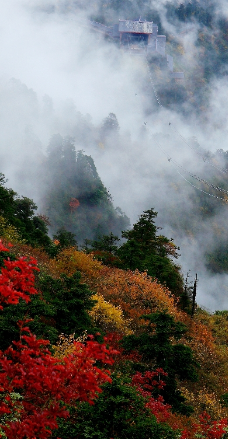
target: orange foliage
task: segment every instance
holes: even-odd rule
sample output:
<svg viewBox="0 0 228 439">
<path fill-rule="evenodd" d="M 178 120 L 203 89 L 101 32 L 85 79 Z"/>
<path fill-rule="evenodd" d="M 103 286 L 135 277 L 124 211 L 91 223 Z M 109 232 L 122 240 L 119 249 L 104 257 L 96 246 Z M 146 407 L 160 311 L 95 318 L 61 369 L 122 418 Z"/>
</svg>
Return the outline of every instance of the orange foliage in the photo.
<svg viewBox="0 0 228 439">
<path fill-rule="evenodd" d="M 188 328 L 187 337 L 184 336 L 181 340 L 182 343 L 186 344 L 192 348 L 196 355 L 196 360 L 201 364 L 202 359 L 208 358 L 211 362 L 210 356 L 215 352 L 215 347 L 214 338 L 211 329 L 206 326 L 199 321 L 197 321 L 196 315 L 193 319 L 188 315 L 183 312 L 178 312 L 178 320 L 183 322 Z"/>
<path fill-rule="evenodd" d="M 180 313 L 176 310 L 175 298 L 168 289 L 161 285 L 157 280 L 152 280 L 146 273 L 141 273 L 136 270 L 135 272 L 104 266 L 101 262 L 94 259 L 93 254 L 88 254 L 75 250 L 75 248 L 67 248 L 60 253 L 55 260 L 50 262 L 50 267 L 53 275 L 63 273 L 71 275 L 78 269 L 81 273 L 83 282 L 86 282 L 90 289 L 102 295 L 104 299 L 116 306 L 120 306 L 123 311 L 125 318 L 132 319 L 132 323 L 134 328 L 141 326 L 142 322 L 139 318 L 143 314 L 147 314 L 156 311 L 166 311 L 175 316 Z"/>
<path fill-rule="evenodd" d="M 159 311 L 166 311 L 178 321 L 183 322 L 187 327 L 187 332 L 179 342 L 188 346 L 193 350 L 195 358 L 200 365 L 199 374 L 199 381 L 195 383 L 182 383 L 181 391 L 195 410 L 195 415 L 187 418 L 173 414 L 169 420 L 169 424 L 175 428 L 188 429 L 190 438 L 195 436 L 190 427 L 196 421 L 196 417 L 205 407 L 213 417 L 221 418 L 227 410 L 220 407 L 219 400 L 222 394 L 228 392 L 228 380 L 227 351 L 226 344 L 227 336 L 224 332 L 224 321 L 219 317 L 211 317 L 201 310 L 197 310 L 193 318 L 177 308 L 177 300 L 168 289 L 145 273 L 141 273 L 137 270 L 133 272 L 105 266 L 99 261 L 94 258 L 93 254 L 87 254 L 72 247 L 62 250 L 55 259 L 49 259 L 45 252 L 25 245 L 14 245 L 11 251 L 18 256 L 32 256 L 37 259 L 39 268 L 47 272 L 54 277 L 58 277 L 62 273 L 72 275 L 77 270 L 81 272 L 81 281 L 86 283 L 93 292 L 103 296 L 106 301 L 123 311 L 123 319 L 131 322 L 130 327 L 135 331 L 139 330 L 143 322 L 140 318 L 143 314 L 147 314 Z M 217 332 L 222 342 L 221 346 L 214 338 Z"/>
<path fill-rule="evenodd" d="M 188 432 L 187 439 L 195 439 L 195 430 L 193 427 L 197 419 L 196 419 L 191 416 L 189 417 L 175 413 L 171 413 L 168 420 L 166 421 L 168 425 L 174 429 L 175 430 L 186 431 Z M 183 437 L 181 435 L 180 439 Z"/>
<path fill-rule="evenodd" d="M 133 320 L 133 326 L 137 328 L 142 325 L 142 320 L 139 320 L 140 316 L 157 311 L 166 311 L 176 319 L 186 324 L 188 328 L 188 338 L 184 341 L 193 348 L 201 350 L 203 345 L 210 351 L 214 349 L 214 342 L 212 333 L 210 328 L 197 321 L 197 316 L 193 319 L 185 313 L 177 309 L 177 300 L 173 294 L 164 286 L 157 281 L 148 276 L 146 272 L 141 273 L 137 270 L 133 271 L 104 266 L 101 262 L 95 259 L 92 254 L 87 254 L 83 252 L 75 250 L 75 247 L 65 249 L 59 253 L 56 259 L 50 261 L 49 267 L 53 275 L 58 275 L 64 273 L 71 276 L 75 271 L 80 270 L 82 277 L 82 282 L 86 282 L 91 289 L 104 297 L 104 299 L 116 306 L 120 306 L 123 311 L 125 318 Z"/>
<path fill-rule="evenodd" d="M 103 267 L 100 278 L 94 278 L 90 285 L 90 286 L 103 295 L 104 298 L 112 303 L 116 306 L 120 306 L 123 311 L 125 318 L 132 320 L 133 329 L 136 329 L 141 326 L 142 322 L 139 318 L 144 314 L 148 314 L 157 311 L 163 311 L 165 310 L 172 314 L 176 311 L 175 306 L 175 300 L 169 290 L 164 287 L 155 280 L 153 280 L 145 273 L 141 273 L 137 270 L 133 272 L 129 270 L 126 271 L 116 268 Z"/>
<path fill-rule="evenodd" d="M 52 276 L 57 277 L 62 273 L 71 275 L 77 270 L 81 272 L 82 278 L 82 282 L 86 282 L 90 289 L 100 294 L 108 301 L 122 310 L 125 319 L 131 319 L 132 323 L 131 325 L 132 329 L 138 329 L 142 324 L 140 317 L 144 314 L 148 314 L 157 311 L 165 311 L 174 316 L 175 320 L 183 322 L 188 328 L 187 338 L 183 337 L 181 341 L 193 349 L 197 361 L 208 368 L 212 368 L 212 356 L 214 365 L 218 365 L 221 360 L 221 355 L 216 347 L 212 333 L 212 325 L 207 322 L 203 324 L 201 315 L 196 313 L 193 319 L 185 313 L 177 309 L 177 303 L 176 299 L 167 288 L 160 284 L 157 280 L 153 280 L 146 272 L 142 273 L 138 271 L 127 271 L 116 268 L 104 266 L 101 262 L 95 259 L 92 254 L 87 254 L 81 251 L 76 250 L 75 247 L 65 249 L 54 259 L 50 260 L 46 253 L 39 249 L 35 249 L 26 245 L 14 245 L 12 251 L 18 256 L 24 255 L 28 257 L 32 256 L 37 259 L 39 268 L 49 272 Z"/>
<path fill-rule="evenodd" d="M 82 282 L 86 282 L 91 290 L 103 296 L 105 300 L 118 307 L 123 311 L 123 318 L 130 322 L 130 328 L 135 331 L 139 330 L 143 323 L 140 318 L 143 314 L 147 314 L 158 311 L 166 311 L 174 317 L 176 321 L 181 321 L 187 326 L 188 330 L 186 334 L 182 338 L 179 342 L 188 346 L 193 350 L 195 359 L 200 365 L 199 373 L 200 381 L 195 384 L 191 383 L 191 390 L 195 387 L 194 394 L 201 396 L 200 389 L 205 388 L 209 395 L 216 390 L 215 398 L 219 399 L 220 395 L 228 390 L 228 380 L 224 365 L 225 360 L 214 341 L 211 325 L 205 324 L 201 320 L 200 314 L 196 313 L 193 319 L 185 313 L 177 308 L 177 301 L 170 291 L 145 273 L 141 273 L 137 270 L 133 272 L 105 266 L 99 261 L 95 260 L 91 254 L 87 254 L 78 251 L 73 248 L 69 248 L 62 251 L 55 260 L 51 261 L 50 265 L 52 272 L 58 275 L 63 272 L 69 275 L 73 274 L 77 270 L 81 271 L 82 278 Z M 199 405 L 198 396 L 196 396 L 196 401 L 192 404 L 195 408 Z"/>
<path fill-rule="evenodd" d="M 49 272 L 49 269 L 50 259 L 46 252 L 43 250 L 39 248 L 33 248 L 32 246 L 25 244 L 12 244 L 14 245 L 10 245 L 10 252 L 14 253 L 17 257 L 19 257 L 24 256 L 28 258 L 31 257 L 35 258 L 37 260 L 37 264 L 40 270 L 44 271 Z M 8 242 L 7 245 L 9 245 Z"/>
</svg>

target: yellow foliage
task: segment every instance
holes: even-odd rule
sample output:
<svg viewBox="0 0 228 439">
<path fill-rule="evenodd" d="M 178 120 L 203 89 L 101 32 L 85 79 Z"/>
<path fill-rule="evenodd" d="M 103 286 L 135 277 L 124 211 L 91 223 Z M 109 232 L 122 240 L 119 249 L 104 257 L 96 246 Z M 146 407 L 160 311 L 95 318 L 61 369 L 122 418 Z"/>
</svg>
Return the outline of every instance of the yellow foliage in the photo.
<svg viewBox="0 0 228 439">
<path fill-rule="evenodd" d="M 63 250 L 64 251 L 60 252 L 56 259 L 52 260 L 50 263 L 50 268 L 53 275 L 59 275 L 60 273 L 64 273 L 70 276 L 74 274 L 76 271 L 80 271 L 83 277 L 84 282 L 85 281 L 90 278 L 97 277 L 102 268 L 102 263 L 98 261 L 94 258 L 92 254 L 87 254 L 81 251 L 77 251 L 74 246 Z"/>
<path fill-rule="evenodd" d="M 90 289 L 94 291 L 113 305 L 122 309 L 124 318 L 131 320 L 132 330 L 141 326 L 142 322 L 139 318 L 142 314 L 148 314 L 155 311 L 166 311 L 178 318 L 179 314 L 176 307 L 175 298 L 168 289 L 155 280 L 148 276 L 146 272 L 141 273 L 137 270 L 133 272 L 129 270 L 128 271 L 116 268 L 104 266 L 100 261 L 94 259 L 93 255 L 78 251 L 73 247 L 62 251 L 55 260 L 51 261 L 49 266 L 53 275 L 59 276 L 60 272 L 71 276 L 77 270 L 81 272 L 82 282 L 86 282 Z"/>
<path fill-rule="evenodd" d="M 198 371 L 199 379 L 197 383 L 185 383 L 180 389 L 182 393 L 195 410 L 193 418 L 197 419 L 198 415 L 205 409 L 215 420 L 227 415 L 228 410 L 222 407 L 219 402 L 221 395 L 228 392 L 228 311 L 219 313 L 215 315 L 210 315 L 205 311 L 198 309 L 192 318 L 177 308 L 177 300 L 168 289 L 145 273 L 141 273 L 137 270 L 133 272 L 105 266 L 92 255 L 76 250 L 75 247 L 64 249 L 55 259 L 50 260 L 47 255 L 39 249 L 33 249 L 29 246 L 14 244 L 12 249 L 16 255 L 33 256 L 38 260 L 38 265 L 54 277 L 59 277 L 62 272 L 70 276 L 77 270 L 81 272 L 82 279 L 94 293 L 93 298 L 98 302 L 89 313 L 96 323 L 106 332 L 113 330 L 125 335 L 141 329 L 143 322 L 140 318 L 143 314 L 148 314 L 158 311 L 166 311 L 178 321 L 183 322 L 187 327 L 187 332 L 179 342 L 192 348 L 196 360 L 201 366 Z M 75 344 L 74 335 L 68 336 L 62 335 L 57 345 L 53 347 L 57 358 L 62 358 L 78 349 Z M 172 422 L 177 424 L 182 421 L 176 416 L 172 415 Z"/>
<path fill-rule="evenodd" d="M 133 272 L 129 270 L 127 271 L 115 268 L 103 267 L 99 277 L 93 278 L 92 283 L 91 280 L 89 286 L 104 297 L 104 299 L 109 301 L 116 306 L 120 306 L 123 311 L 124 316 L 132 321 L 132 329 L 136 329 L 142 325 L 142 320 L 139 319 L 142 315 L 157 311 L 167 311 L 172 315 L 176 313 L 175 300 L 170 291 L 156 281 L 151 279 L 146 273 L 141 273 L 138 271 Z"/>
<path fill-rule="evenodd" d="M 115 306 L 110 303 L 104 299 L 104 297 L 98 294 L 92 295 L 92 299 L 98 301 L 93 308 L 89 313 L 93 320 L 95 324 L 106 332 L 116 331 L 121 333 L 124 335 L 130 335 L 133 331 L 129 329 L 129 325 L 130 321 L 126 319 L 124 319 L 123 312 L 120 306 Z"/>
<path fill-rule="evenodd" d="M 189 391 L 186 387 L 181 387 L 180 390 L 183 395 L 188 403 L 193 406 L 194 410 L 194 417 L 198 418 L 199 415 L 204 411 L 205 411 L 210 415 L 212 419 L 217 420 L 223 417 L 227 417 L 227 409 L 222 407 L 222 406 L 218 400 L 217 396 L 215 392 L 211 392 L 205 387 L 201 388 L 198 392 L 193 392 Z"/>
<path fill-rule="evenodd" d="M 86 340 L 87 336 L 87 332 L 85 331 L 83 335 L 75 339 L 74 334 L 68 335 L 61 334 L 58 341 L 56 345 L 52 346 L 54 352 L 53 356 L 57 358 L 61 359 L 72 354 L 76 349 L 80 349 L 80 345 L 74 342 L 78 342 L 82 343 Z"/>
<path fill-rule="evenodd" d="M 220 313 L 222 314 L 216 314 L 212 316 L 211 315 L 211 320 L 212 330 L 214 334 L 216 337 L 217 342 L 221 345 L 223 345 L 227 346 L 228 344 L 228 311 L 224 311 Z"/>
<path fill-rule="evenodd" d="M 11 243 L 21 243 L 21 244 L 25 242 L 21 237 L 15 226 L 9 224 L 7 220 L 2 216 L 0 216 L 0 237 Z"/>
</svg>

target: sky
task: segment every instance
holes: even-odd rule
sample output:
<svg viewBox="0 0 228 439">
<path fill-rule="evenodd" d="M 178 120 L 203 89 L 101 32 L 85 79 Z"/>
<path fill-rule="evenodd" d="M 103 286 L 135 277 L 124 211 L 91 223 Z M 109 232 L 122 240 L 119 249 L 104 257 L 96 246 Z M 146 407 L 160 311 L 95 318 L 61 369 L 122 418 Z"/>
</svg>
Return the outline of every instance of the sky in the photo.
<svg viewBox="0 0 228 439">
<path fill-rule="evenodd" d="M 110 139 L 101 147 L 96 139 L 86 146 L 82 143 L 75 146 L 92 156 L 101 179 L 112 195 L 115 206 L 119 206 L 130 217 L 131 223 L 136 222 L 142 211 L 154 207 L 158 213 L 157 224 L 163 228 L 162 232 L 180 246 L 180 261 L 184 278 L 189 270 L 193 281 L 196 271 L 198 275 L 198 303 L 209 310 L 228 309 L 228 275 L 210 275 L 205 265 L 203 249 L 215 246 L 219 236 L 215 232 L 216 226 L 227 235 L 227 211 L 222 204 L 212 226 L 211 221 L 200 223 L 199 217 L 195 218 L 195 236 L 182 234 L 177 222 L 175 228 L 170 222 L 174 210 L 178 209 L 186 218 L 192 215 L 194 204 L 191 198 L 192 188 L 188 182 L 189 176 L 182 168 L 192 173 L 200 173 L 205 164 L 199 154 L 191 147 L 189 139 L 195 135 L 200 145 L 213 153 L 219 148 L 226 149 L 228 103 L 226 98 L 228 85 L 226 79 L 213 79 L 210 85 L 211 94 L 207 112 L 207 121 L 202 127 L 194 114 L 186 115 L 161 108 L 154 97 L 145 62 L 120 51 L 118 47 L 91 33 L 87 25 L 87 15 L 93 8 L 92 0 L 88 4 L 88 10 L 75 13 L 70 1 L 67 13 L 62 13 L 67 2 L 62 1 L 18 0 L 9 0 L 0 4 L 0 152 L 1 170 L 8 180 L 7 185 L 22 195 L 31 197 L 39 203 L 40 193 L 33 181 L 33 162 L 39 162 L 47 147 L 50 137 L 58 132 L 62 135 L 71 134 L 72 127 L 80 114 L 98 128 L 110 112 L 116 114 L 120 127 L 120 136 L 118 140 Z M 185 52 L 185 68 L 200 60 L 195 44 L 198 28 L 194 22 L 191 26 L 182 24 L 179 30 L 183 33 L 181 39 Z M 179 38 L 176 27 L 169 22 L 164 12 L 165 1 L 160 1 L 159 6 L 163 28 Z M 216 4 L 226 18 L 228 12 L 225 1 Z M 213 170 L 208 165 L 207 175 L 210 180 Z M 153 111 L 147 113 L 148 103 Z M 27 167 L 27 179 L 23 173 Z M 53 14 L 53 5 L 58 6 Z"/>
</svg>

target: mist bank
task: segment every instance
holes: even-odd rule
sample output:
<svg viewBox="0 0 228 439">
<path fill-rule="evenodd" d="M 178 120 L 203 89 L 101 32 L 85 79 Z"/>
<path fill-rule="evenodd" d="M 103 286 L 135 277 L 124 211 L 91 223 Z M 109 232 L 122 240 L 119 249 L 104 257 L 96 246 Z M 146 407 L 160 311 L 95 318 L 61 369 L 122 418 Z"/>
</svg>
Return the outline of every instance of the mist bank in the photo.
<svg viewBox="0 0 228 439">
<path fill-rule="evenodd" d="M 207 8 L 203 2 L 194 3 L 196 12 L 187 10 L 187 4 L 182 7 L 176 2 L 160 2 L 159 7 L 152 2 L 145 3 L 141 11 L 147 20 L 152 20 L 159 25 L 159 33 L 167 34 L 167 52 L 174 56 L 175 68 L 184 70 L 185 80 L 181 83 L 171 82 L 160 67 L 152 70 L 154 81 L 162 106 L 157 104 L 148 75 L 147 65 L 143 59 L 131 56 L 101 35 L 91 32 L 87 20 L 92 19 L 100 20 L 109 25 L 121 18 L 135 18 L 143 5 L 135 1 L 131 10 L 129 2 L 92 2 L 87 6 L 76 1 L 36 2 L 11 0 L 0 7 L 3 19 L 1 30 L 2 43 L 0 85 L 0 150 L 1 170 L 8 179 L 7 184 L 20 194 L 34 199 L 42 215 L 45 194 L 41 171 L 47 159 L 47 148 L 52 135 L 57 134 L 73 138 L 76 151 L 82 151 L 93 158 L 99 176 L 112 197 L 114 207 L 119 206 L 134 224 L 143 211 L 152 207 L 158 212 L 157 225 L 162 227 L 162 233 L 173 239 L 180 248 L 180 261 L 184 277 L 190 269 L 193 279 L 196 272 L 199 278 L 197 295 L 198 303 L 211 310 L 228 308 L 226 264 L 227 214 L 226 194 L 214 188 L 211 184 L 227 190 L 227 166 L 226 153 L 227 122 L 226 81 L 227 61 L 225 57 L 225 45 L 226 13 L 225 4 L 211 2 Z M 223 260 L 215 263 L 213 254 L 217 255 L 223 245 Z M 117 123 L 114 128 L 107 124 L 113 114 Z M 216 150 L 223 150 L 219 155 Z"/>
</svg>

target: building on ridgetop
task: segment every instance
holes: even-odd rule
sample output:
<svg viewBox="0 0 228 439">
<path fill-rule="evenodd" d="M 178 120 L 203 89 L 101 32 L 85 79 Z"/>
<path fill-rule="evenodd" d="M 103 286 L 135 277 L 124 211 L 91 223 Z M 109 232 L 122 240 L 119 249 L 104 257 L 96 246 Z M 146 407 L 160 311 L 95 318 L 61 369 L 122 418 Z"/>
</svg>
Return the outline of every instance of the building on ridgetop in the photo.
<svg viewBox="0 0 228 439">
<path fill-rule="evenodd" d="M 108 26 L 92 21 L 90 23 L 91 28 L 113 39 L 114 41 L 119 42 L 121 48 L 127 49 L 130 53 L 139 55 L 156 54 L 166 58 L 168 71 L 171 78 L 176 79 L 184 79 L 184 72 L 173 72 L 173 57 L 169 55 L 166 55 L 166 35 L 158 35 L 158 26 L 152 22 L 149 22 L 140 18 L 139 20 L 119 20 L 119 23 L 115 24 L 112 26 Z"/>
</svg>

